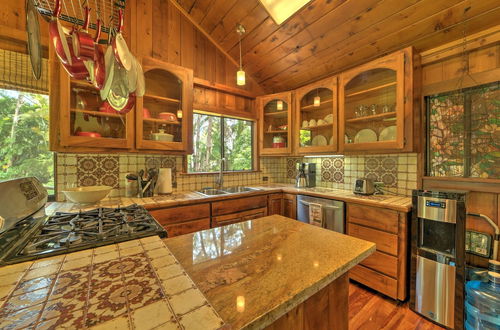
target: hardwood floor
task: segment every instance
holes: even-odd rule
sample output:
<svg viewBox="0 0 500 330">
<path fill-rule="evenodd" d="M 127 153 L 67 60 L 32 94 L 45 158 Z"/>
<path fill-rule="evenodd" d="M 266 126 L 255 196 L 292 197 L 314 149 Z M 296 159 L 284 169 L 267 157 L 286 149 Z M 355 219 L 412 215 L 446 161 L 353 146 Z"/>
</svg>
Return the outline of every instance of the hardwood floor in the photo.
<svg viewBox="0 0 500 330">
<path fill-rule="evenodd" d="M 393 329 L 404 330 L 408 329 L 429 330 L 441 330 L 444 329 L 427 320 L 410 310 L 407 302 L 403 303 L 392 300 L 366 287 L 352 281 L 349 285 L 349 329 L 365 329 L 369 330 L 388 329 Z"/>
</svg>

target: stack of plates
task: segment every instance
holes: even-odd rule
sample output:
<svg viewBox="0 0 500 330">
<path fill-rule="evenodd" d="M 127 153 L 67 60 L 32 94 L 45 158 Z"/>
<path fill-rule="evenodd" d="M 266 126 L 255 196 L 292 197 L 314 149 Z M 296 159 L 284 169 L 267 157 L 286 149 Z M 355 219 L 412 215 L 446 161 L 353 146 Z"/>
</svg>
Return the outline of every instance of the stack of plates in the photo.
<svg viewBox="0 0 500 330">
<path fill-rule="evenodd" d="M 326 137 L 322 135 L 316 135 L 312 140 L 312 146 L 326 146 L 328 143 Z"/>
<path fill-rule="evenodd" d="M 370 129 L 362 129 L 356 134 L 354 139 L 354 143 L 358 143 L 375 142 L 377 141 L 377 136 L 376 132 Z"/>
</svg>

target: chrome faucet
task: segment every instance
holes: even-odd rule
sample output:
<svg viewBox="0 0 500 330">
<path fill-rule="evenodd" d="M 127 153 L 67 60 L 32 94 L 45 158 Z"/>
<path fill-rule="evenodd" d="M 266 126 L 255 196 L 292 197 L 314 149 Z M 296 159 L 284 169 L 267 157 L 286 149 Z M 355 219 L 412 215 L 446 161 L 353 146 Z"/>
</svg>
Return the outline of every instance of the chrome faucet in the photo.
<svg viewBox="0 0 500 330">
<path fill-rule="evenodd" d="M 223 172 L 224 168 L 225 160 L 227 159 L 223 158 L 220 161 L 220 169 L 218 177 L 217 177 L 215 182 L 217 190 L 218 189 L 222 189 L 224 184 Z"/>
</svg>

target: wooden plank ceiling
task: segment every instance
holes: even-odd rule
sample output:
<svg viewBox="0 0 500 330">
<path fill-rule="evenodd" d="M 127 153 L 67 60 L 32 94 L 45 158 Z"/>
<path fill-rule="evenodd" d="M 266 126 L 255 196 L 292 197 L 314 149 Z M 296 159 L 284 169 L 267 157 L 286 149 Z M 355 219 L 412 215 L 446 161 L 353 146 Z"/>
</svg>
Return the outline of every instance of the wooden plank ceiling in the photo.
<svg viewBox="0 0 500 330">
<path fill-rule="evenodd" d="M 468 35 L 496 25 L 500 16 L 500 2 L 495 0 L 314 0 L 280 26 L 275 23 L 258 0 L 176 0 L 192 18 L 231 56 L 238 61 L 238 35 L 235 31 L 237 23 L 243 24 L 247 31 L 242 40 L 243 64 L 245 71 L 253 77 L 267 92 L 276 92 L 293 89 L 318 79 L 341 71 L 393 51 L 412 45 L 419 51 L 427 50 L 447 42 L 463 38 L 464 26 Z"/>
</svg>

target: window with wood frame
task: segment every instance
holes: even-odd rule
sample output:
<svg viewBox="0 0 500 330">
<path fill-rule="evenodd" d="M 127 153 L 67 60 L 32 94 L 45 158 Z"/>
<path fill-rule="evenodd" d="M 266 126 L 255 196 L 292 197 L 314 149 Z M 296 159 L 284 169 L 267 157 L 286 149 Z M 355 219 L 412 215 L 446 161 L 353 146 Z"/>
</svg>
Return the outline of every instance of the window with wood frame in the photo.
<svg viewBox="0 0 500 330">
<path fill-rule="evenodd" d="M 188 173 L 202 173 L 219 172 L 222 166 L 223 171 L 249 171 L 253 170 L 254 158 L 254 122 L 250 120 L 221 116 L 221 115 L 196 112 L 193 115 L 193 154 L 187 157 L 187 169 Z M 224 162 L 220 161 L 225 158 Z"/>
<path fill-rule="evenodd" d="M 427 97 L 427 175 L 437 177 L 456 177 L 500 179 L 500 81 L 489 84 Z"/>
</svg>

